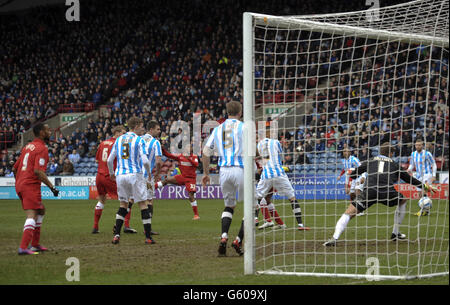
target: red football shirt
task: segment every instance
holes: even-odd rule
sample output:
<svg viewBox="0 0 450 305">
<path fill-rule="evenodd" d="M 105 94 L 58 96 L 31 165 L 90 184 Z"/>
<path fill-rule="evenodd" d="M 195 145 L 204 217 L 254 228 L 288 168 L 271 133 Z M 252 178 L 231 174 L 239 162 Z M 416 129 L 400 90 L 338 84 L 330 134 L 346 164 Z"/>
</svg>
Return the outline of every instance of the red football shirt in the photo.
<svg viewBox="0 0 450 305">
<path fill-rule="evenodd" d="M 181 154 L 171 154 L 166 150 L 163 147 L 162 151 L 165 156 L 171 159 L 178 161 L 178 166 L 181 172 L 182 176 L 189 178 L 196 178 L 196 170 L 199 164 L 198 159 L 199 158 L 195 155 L 185 156 Z"/>
<path fill-rule="evenodd" d="M 102 142 L 101 142 L 98 148 L 96 155 L 96 159 L 98 162 L 98 169 L 97 173 L 105 176 L 109 176 L 109 170 L 107 164 L 107 160 L 114 144 L 115 144 L 116 138 L 111 138 Z M 114 171 L 116 168 L 117 164 L 117 160 L 115 160 L 114 163 Z"/>
<path fill-rule="evenodd" d="M 32 142 L 28 143 L 22 150 L 19 160 L 13 165 L 16 170 L 16 176 L 15 174 L 16 182 L 16 188 L 19 186 L 28 186 L 26 185 L 40 186 L 41 182 L 33 171 L 36 169 L 42 170 L 44 172 L 46 171 L 47 165 L 49 158 L 48 153 L 48 149 L 44 141 L 36 137 Z"/>
</svg>

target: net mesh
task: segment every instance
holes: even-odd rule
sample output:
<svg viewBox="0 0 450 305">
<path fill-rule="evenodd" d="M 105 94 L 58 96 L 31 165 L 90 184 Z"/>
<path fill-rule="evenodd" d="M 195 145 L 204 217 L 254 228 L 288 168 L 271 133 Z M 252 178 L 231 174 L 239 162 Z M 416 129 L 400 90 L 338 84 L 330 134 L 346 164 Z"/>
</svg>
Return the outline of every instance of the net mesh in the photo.
<svg viewBox="0 0 450 305">
<path fill-rule="evenodd" d="M 399 229 L 408 238 L 400 242 L 391 241 L 395 207 L 387 207 L 381 204 L 374 205 L 363 214 L 351 220 L 339 239 L 341 243 L 334 248 L 321 245 L 332 236 L 337 222 L 349 204 L 349 197 L 345 192 L 345 176 L 338 180 L 344 165 L 342 161 L 344 149 L 349 148 L 352 155 L 363 161 L 377 155 L 380 143 L 389 141 L 394 149 L 392 158 L 407 170 L 416 139 L 423 138 L 425 147 L 434 157 L 439 175 L 448 172 L 448 10 L 448 1 L 417 1 L 378 10 L 329 15 L 279 17 L 255 15 L 253 31 L 253 80 L 254 120 L 263 122 L 276 121 L 278 128 L 278 137 L 284 150 L 283 163 L 289 170 L 288 175 L 301 207 L 304 224 L 312 229 L 308 231 L 299 230 L 289 201 L 275 193 L 270 198 L 287 229 L 256 229 L 255 248 L 256 270 L 260 272 L 303 273 L 345 275 L 365 275 L 372 258 L 378 259 L 380 274 L 388 276 L 421 276 L 433 274 L 448 273 L 448 183 L 435 183 L 439 191 L 432 197 L 433 206 L 428 216 L 415 216 L 419 209 L 417 203 L 422 194 L 413 187 L 400 183 L 396 186 L 408 199 L 405 217 Z"/>
</svg>

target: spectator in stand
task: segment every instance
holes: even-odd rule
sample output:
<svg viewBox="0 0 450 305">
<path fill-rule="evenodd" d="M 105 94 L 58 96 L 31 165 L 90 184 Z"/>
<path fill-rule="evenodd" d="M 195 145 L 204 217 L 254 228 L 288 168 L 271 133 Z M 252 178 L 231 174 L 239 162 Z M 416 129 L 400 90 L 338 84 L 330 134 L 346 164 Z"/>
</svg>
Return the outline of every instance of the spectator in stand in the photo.
<svg viewBox="0 0 450 305">
<path fill-rule="evenodd" d="M 59 174 L 64 176 L 73 175 L 74 173 L 74 167 L 70 160 L 69 159 L 65 159 L 63 163 L 62 172 Z"/>
<path fill-rule="evenodd" d="M 78 153 L 76 149 L 74 149 L 70 155 L 69 153 L 68 160 L 73 164 L 75 164 L 79 162 L 81 158 L 79 153 Z"/>
<path fill-rule="evenodd" d="M 47 172 L 48 176 L 52 176 L 56 175 L 58 167 L 58 164 L 55 158 L 56 157 L 52 157 L 49 162 L 48 164 L 48 168 Z"/>
</svg>

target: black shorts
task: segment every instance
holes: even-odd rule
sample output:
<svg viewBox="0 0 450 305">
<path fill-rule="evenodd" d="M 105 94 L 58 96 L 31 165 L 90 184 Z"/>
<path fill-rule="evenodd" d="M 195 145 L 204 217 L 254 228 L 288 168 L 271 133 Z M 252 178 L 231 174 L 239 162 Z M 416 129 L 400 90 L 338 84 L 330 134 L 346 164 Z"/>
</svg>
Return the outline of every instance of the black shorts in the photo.
<svg viewBox="0 0 450 305">
<path fill-rule="evenodd" d="M 356 198 L 352 201 L 352 205 L 356 207 L 359 213 L 367 209 L 374 204 L 379 203 L 391 207 L 399 205 L 404 199 L 403 195 L 395 190 L 394 188 L 389 188 L 385 192 L 381 192 L 376 189 L 368 189 L 366 194 L 364 191 L 360 198 Z"/>
</svg>

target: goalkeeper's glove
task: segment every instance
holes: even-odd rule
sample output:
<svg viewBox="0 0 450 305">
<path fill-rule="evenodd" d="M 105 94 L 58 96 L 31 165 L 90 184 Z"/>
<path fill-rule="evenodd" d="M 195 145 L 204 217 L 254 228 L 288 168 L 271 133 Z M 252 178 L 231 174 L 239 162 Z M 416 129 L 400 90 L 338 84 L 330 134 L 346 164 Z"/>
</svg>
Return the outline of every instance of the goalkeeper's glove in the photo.
<svg viewBox="0 0 450 305">
<path fill-rule="evenodd" d="M 53 187 L 49 190 L 51 190 L 54 196 L 54 197 L 58 197 L 59 193 L 59 190 L 54 187 Z"/>
<path fill-rule="evenodd" d="M 437 190 L 437 188 L 432 185 L 431 185 L 427 183 L 425 183 L 424 186 L 425 191 L 427 192 L 431 192 L 433 195 Z"/>
</svg>

